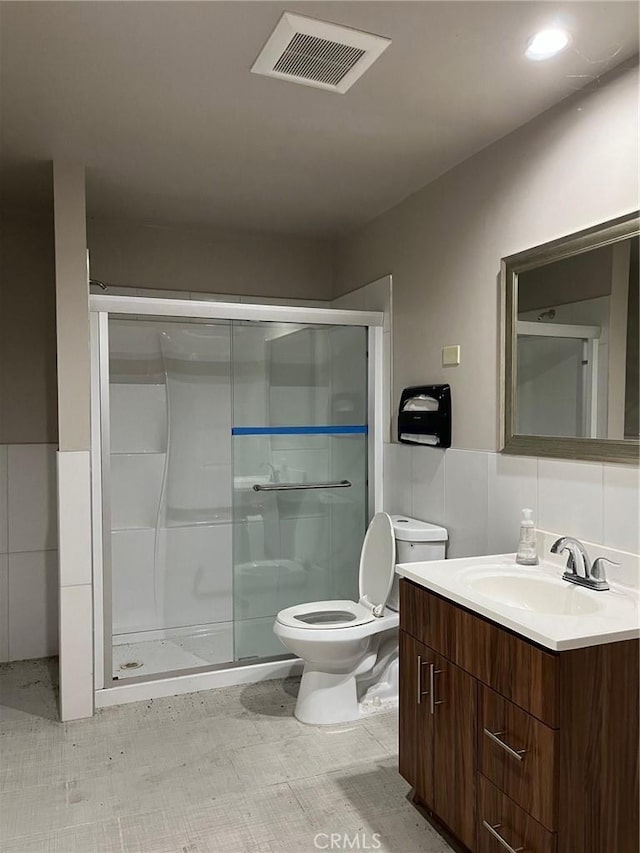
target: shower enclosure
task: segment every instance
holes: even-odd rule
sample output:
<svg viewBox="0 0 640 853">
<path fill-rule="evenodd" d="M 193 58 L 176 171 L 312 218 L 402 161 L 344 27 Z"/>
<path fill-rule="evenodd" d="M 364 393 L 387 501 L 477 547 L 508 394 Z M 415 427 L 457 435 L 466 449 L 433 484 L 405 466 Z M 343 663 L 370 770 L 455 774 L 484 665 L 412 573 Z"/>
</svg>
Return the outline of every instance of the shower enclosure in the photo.
<svg viewBox="0 0 640 853">
<path fill-rule="evenodd" d="M 361 312 L 171 300 L 91 296 L 94 348 L 94 504 L 95 557 L 102 568 L 96 598 L 98 688 L 192 672 L 219 670 L 284 659 L 288 654 L 272 632 L 277 611 L 308 600 L 358 598 L 358 554 L 370 515 L 374 510 L 374 484 L 380 441 L 375 425 L 375 363 L 380 360 L 381 315 Z"/>
</svg>

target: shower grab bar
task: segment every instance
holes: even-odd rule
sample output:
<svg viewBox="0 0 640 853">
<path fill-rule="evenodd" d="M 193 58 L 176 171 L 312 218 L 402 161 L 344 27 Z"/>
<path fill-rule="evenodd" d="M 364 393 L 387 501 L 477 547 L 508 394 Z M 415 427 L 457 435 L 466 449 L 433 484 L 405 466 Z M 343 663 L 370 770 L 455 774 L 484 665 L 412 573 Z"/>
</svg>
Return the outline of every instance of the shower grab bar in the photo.
<svg viewBox="0 0 640 853">
<path fill-rule="evenodd" d="M 352 487 L 352 483 L 347 480 L 339 480 L 341 481 L 308 483 L 279 483 L 257 484 L 252 485 L 255 492 L 264 491 L 306 490 L 309 489 L 315 490 L 319 489 L 340 488 Z"/>
</svg>

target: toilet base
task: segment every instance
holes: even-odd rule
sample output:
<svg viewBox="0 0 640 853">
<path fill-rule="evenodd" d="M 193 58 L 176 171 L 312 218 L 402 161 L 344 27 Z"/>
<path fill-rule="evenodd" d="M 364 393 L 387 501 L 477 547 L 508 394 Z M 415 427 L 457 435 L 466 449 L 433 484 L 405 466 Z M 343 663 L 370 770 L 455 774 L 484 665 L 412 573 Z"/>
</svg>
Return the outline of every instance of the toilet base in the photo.
<svg viewBox="0 0 640 853">
<path fill-rule="evenodd" d="M 399 694 L 397 644 L 394 653 L 388 657 L 378 674 L 378 678 L 372 680 L 370 672 L 371 660 L 365 660 L 355 672 L 347 673 L 329 673 L 316 669 L 311 664 L 306 664 L 303 673 L 294 714 L 297 719 L 305 724 L 318 725 L 328 725 L 352 722 L 367 716 L 397 707 Z"/>
<path fill-rule="evenodd" d="M 360 714 L 357 696 L 355 673 L 329 673 L 316 670 L 307 664 L 304 669 L 294 713 L 296 718 L 305 724 L 318 725 L 326 725 L 353 721 L 359 718 Z"/>
</svg>

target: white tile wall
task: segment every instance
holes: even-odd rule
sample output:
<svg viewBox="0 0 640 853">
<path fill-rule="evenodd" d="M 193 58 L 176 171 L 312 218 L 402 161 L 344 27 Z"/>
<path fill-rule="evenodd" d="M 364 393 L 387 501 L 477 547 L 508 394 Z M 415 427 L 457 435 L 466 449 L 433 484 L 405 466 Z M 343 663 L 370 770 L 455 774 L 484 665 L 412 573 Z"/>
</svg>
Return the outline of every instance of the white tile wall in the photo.
<svg viewBox="0 0 640 853">
<path fill-rule="evenodd" d="M 633 467 L 608 465 L 603 468 L 603 544 L 635 553 L 640 553 L 640 471 Z"/>
<path fill-rule="evenodd" d="M 65 664 L 60 673 L 60 707 L 61 719 L 65 721 L 87 717 L 93 714 L 94 689 L 93 684 L 93 630 L 92 615 L 93 611 L 92 584 L 62 587 L 60 591 L 60 609 L 61 627 L 60 648 Z"/>
<path fill-rule="evenodd" d="M 91 500 L 90 465 L 90 451 L 57 452 L 59 493 L 64 495 L 64 501 L 60 503 L 58 513 L 58 534 L 60 559 L 59 586 L 65 586 L 83 584 L 90 584 L 92 580 Z"/>
<path fill-rule="evenodd" d="M 8 555 L 9 579 L 9 641 L 8 656 L 10 660 L 17 660 L 55 655 L 58 647 L 58 606 L 57 551 L 38 551 L 34 552 L 13 553 Z"/>
<path fill-rule="evenodd" d="M 437 524 L 443 524 L 446 516 L 445 509 L 445 452 L 437 449 L 427 452 L 422 448 L 410 448 L 411 456 L 411 507 L 410 514 L 419 516 Z"/>
<path fill-rule="evenodd" d="M 32 445 L 8 445 L 8 551 L 12 553 L 19 552 L 51 550 L 56 548 L 57 542 L 56 507 L 56 449 L 54 445 L 34 444 Z"/>
<path fill-rule="evenodd" d="M 452 449 L 446 452 L 445 475 L 445 508 L 444 519 L 449 532 L 449 556 L 454 557 L 487 553 L 488 545 L 488 454 L 480 452 Z"/>
<path fill-rule="evenodd" d="M 603 465 L 595 463 L 580 463 L 561 460 L 540 459 L 538 463 L 538 526 L 549 531 L 568 531 L 574 536 L 596 542 L 603 542 Z"/>
<path fill-rule="evenodd" d="M 385 445 L 384 501 L 385 511 L 410 514 L 417 518 L 442 524 L 448 528 L 450 536 L 449 557 L 511 552 L 516 549 L 522 508 L 531 507 L 538 527 L 635 553 L 640 553 L 640 475 L 636 467 L 512 456 L 493 453 L 450 449 L 443 453 L 434 449 L 397 444 Z M 445 509 L 443 518 L 436 517 L 442 504 Z"/>
<path fill-rule="evenodd" d="M 1 445 L 0 450 L 0 661 L 55 655 L 58 646 L 57 631 L 58 573 L 57 569 L 56 474 L 55 466 L 56 450 L 55 445 Z"/>
<path fill-rule="evenodd" d="M 488 456 L 488 553 L 503 553 L 515 551 L 517 547 L 522 508 L 531 508 L 535 519 L 538 519 L 537 492 L 537 475 L 538 463 L 536 458 L 510 456 L 490 452 Z"/>
</svg>

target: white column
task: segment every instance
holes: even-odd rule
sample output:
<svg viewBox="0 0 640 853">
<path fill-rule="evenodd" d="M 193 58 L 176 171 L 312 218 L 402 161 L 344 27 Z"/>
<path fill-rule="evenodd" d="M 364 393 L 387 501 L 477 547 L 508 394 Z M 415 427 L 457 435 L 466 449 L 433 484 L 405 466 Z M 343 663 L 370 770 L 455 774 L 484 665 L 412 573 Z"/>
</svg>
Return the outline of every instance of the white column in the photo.
<svg viewBox="0 0 640 853">
<path fill-rule="evenodd" d="M 92 716 L 94 707 L 91 538 L 90 447 L 90 367 L 88 289 L 84 166 L 54 161 L 53 172 L 54 195 L 59 446 L 58 467 L 60 715 L 63 721 Z"/>
</svg>

